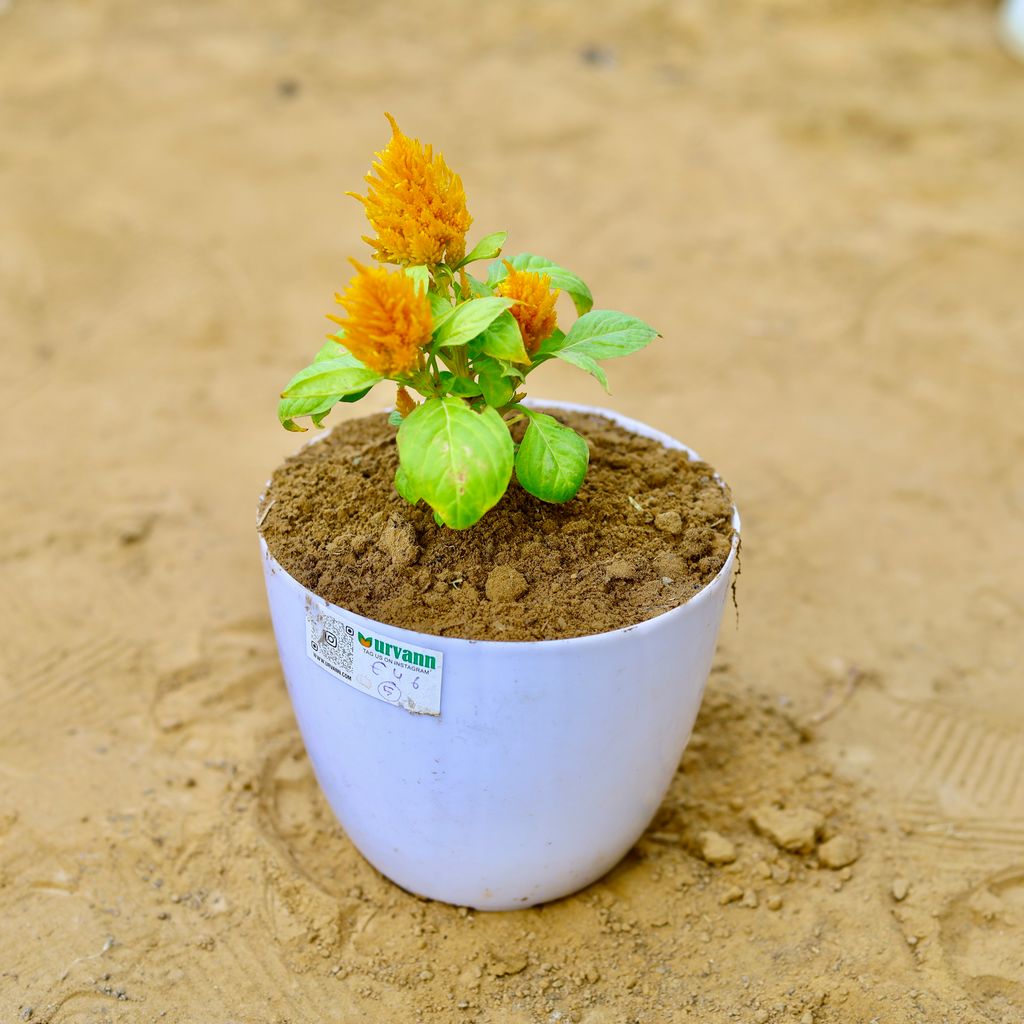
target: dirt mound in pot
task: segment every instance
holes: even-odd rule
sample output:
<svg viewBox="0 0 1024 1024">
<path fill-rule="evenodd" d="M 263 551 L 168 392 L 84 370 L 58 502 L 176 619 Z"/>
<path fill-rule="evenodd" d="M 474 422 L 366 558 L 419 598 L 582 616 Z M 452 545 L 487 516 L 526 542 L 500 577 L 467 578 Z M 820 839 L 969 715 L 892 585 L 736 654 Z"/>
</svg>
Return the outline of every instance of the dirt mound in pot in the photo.
<svg viewBox="0 0 1024 1024">
<path fill-rule="evenodd" d="M 527 641 L 579 636 L 621 628 L 653 617 L 682 603 L 713 579 L 728 557 L 732 538 L 730 497 L 715 480 L 711 467 L 625 430 L 602 416 L 546 410 L 581 433 L 591 447 L 590 471 L 578 497 L 564 505 L 543 504 L 513 482 L 503 500 L 474 527 L 462 532 L 438 527 L 426 505 L 409 506 L 393 490 L 396 463 L 395 430 L 382 414 L 342 423 L 321 441 L 303 449 L 275 471 L 266 499 L 262 531 L 271 553 L 294 578 L 328 601 L 379 621 L 430 634 L 478 639 Z"/>
</svg>

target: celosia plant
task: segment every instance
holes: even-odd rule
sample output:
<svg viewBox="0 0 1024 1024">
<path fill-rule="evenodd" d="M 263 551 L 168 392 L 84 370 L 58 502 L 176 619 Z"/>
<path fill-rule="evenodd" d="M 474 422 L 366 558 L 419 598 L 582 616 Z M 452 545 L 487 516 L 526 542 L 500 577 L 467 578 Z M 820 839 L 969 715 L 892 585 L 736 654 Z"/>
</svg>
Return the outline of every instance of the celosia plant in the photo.
<svg viewBox="0 0 1024 1024">
<path fill-rule="evenodd" d="M 318 427 L 337 401 L 357 401 L 384 379 L 398 385 L 395 412 L 399 465 L 394 483 L 399 494 L 410 503 L 427 502 L 438 523 L 460 530 L 476 523 L 504 494 L 514 473 L 524 489 L 543 501 L 564 503 L 576 495 L 587 473 L 589 453 L 585 439 L 552 417 L 523 405 L 528 375 L 554 357 L 591 373 L 608 390 L 600 361 L 628 354 L 646 346 L 658 333 L 643 321 L 619 312 L 592 309 L 591 291 L 579 277 L 548 259 L 526 253 L 502 260 L 505 231 L 485 236 L 466 254 L 466 234 L 472 222 L 461 180 L 431 148 L 404 135 L 389 114 L 393 135 L 368 175 L 366 196 L 357 196 L 376 235 L 364 236 L 379 263 L 397 265 L 397 270 L 351 262 L 356 270 L 345 291 L 335 298 L 347 315 L 329 317 L 340 326 L 308 366 L 295 376 L 282 394 L 278 416 L 288 430 L 303 430 L 295 418 L 308 417 Z M 566 333 L 557 325 L 556 300 L 562 291 L 571 298 L 578 317 Z M 491 260 L 485 280 L 472 275 L 466 267 L 481 260 Z M 521 442 L 516 445 L 509 426 L 526 420 Z"/>
</svg>

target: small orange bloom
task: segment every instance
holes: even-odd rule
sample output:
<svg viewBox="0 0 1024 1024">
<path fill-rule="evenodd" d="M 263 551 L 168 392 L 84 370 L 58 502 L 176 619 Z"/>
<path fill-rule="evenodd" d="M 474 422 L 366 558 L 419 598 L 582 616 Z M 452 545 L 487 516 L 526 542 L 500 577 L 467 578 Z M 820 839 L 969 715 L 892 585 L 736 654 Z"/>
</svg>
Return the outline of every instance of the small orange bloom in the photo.
<svg viewBox="0 0 1024 1024">
<path fill-rule="evenodd" d="M 495 294 L 517 300 L 509 310 L 518 323 L 526 350 L 531 356 L 536 352 L 541 342 L 553 332 L 557 323 L 555 303 L 560 292 L 557 288 L 552 291 L 550 276 L 532 271 L 518 271 L 506 259 L 505 264 L 509 274 L 495 289 Z"/>
<path fill-rule="evenodd" d="M 465 254 L 465 236 L 472 222 L 466 206 L 466 197 L 460 177 L 449 168 L 440 154 L 434 158 L 432 148 L 404 135 L 392 115 L 386 114 L 393 130 L 392 137 L 365 179 L 369 186 L 365 197 L 349 192 L 363 204 L 369 221 L 377 233 L 377 238 L 363 237 L 375 250 L 374 257 L 381 262 L 409 265 L 457 264 Z"/>
<path fill-rule="evenodd" d="M 414 400 L 405 387 L 399 386 L 397 389 L 395 406 L 397 411 L 404 417 L 407 417 L 411 412 L 417 408 L 418 403 Z"/>
<path fill-rule="evenodd" d="M 432 331 L 432 315 L 429 300 L 413 279 L 403 272 L 391 272 L 383 268 L 368 268 L 351 259 L 357 272 L 343 295 L 335 295 L 336 300 L 346 311 L 347 317 L 343 319 L 332 315 L 328 318 L 344 327 L 344 337 L 340 340 L 353 356 L 386 378 L 403 374 L 416 367 L 420 350 L 430 339 Z"/>
</svg>

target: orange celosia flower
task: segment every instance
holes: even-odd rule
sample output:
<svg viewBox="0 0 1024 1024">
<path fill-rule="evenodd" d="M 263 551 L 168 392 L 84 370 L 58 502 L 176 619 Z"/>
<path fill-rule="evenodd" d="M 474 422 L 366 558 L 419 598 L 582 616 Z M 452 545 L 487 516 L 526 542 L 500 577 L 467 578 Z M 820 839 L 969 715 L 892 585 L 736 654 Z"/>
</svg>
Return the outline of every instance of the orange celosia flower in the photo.
<svg viewBox="0 0 1024 1024">
<path fill-rule="evenodd" d="M 353 356 L 386 378 L 403 374 L 415 368 L 421 347 L 429 341 L 432 333 L 432 315 L 429 300 L 413 279 L 403 272 L 390 272 L 383 268 L 368 268 L 351 259 L 357 272 L 343 295 L 335 295 L 336 301 L 346 309 L 347 317 L 343 319 L 332 315 L 328 317 L 345 328 L 341 342 Z"/>
<path fill-rule="evenodd" d="M 369 221 L 377 232 L 377 238 L 363 237 L 374 248 L 377 261 L 403 265 L 457 264 L 465 254 L 465 235 L 473 220 L 466 209 L 466 197 L 460 177 L 449 169 L 441 155 L 433 156 L 432 147 L 403 135 L 392 115 L 386 114 L 394 133 L 366 178 L 369 187 L 365 197 L 348 192 L 363 203 Z"/>
<path fill-rule="evenodd" d="M 403 386 L 399 386 L 397 389 L 395 406 L 397 411 L 404 417 L 410 415 L 412 411 L 416 409 L 418 404 Z"/>
<path fill-rule="evenodd" d="M 557 323 L 555 303 L 560 292 L 557 288 L 552 291 L 550 276 L 532 271 L 518 271 L 506 259 L 505 264 L 509 275 L 495 288 L 495 294 L 518 300 L 509 310 L 518 323 L 526 350 L 531 356 L 536 352 L 541 342 L 553 332 Z"/>
</svg>

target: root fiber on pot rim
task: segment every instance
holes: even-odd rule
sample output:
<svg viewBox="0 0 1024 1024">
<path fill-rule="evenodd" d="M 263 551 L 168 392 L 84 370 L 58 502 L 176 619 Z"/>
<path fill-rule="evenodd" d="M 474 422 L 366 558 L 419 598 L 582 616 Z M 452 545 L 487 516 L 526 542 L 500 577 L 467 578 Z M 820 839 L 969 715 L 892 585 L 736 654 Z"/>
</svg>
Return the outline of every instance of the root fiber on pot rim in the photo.
<svg viewBox="0 0 1024 1024">
<path fill-rule="evenodd" d="M 618 629 L 649 619 L 685 602 L 715 577 L 727 559 L 732 539 L 730 499 L 706 463 L 689 461 L 685 453 L 633 434 L 601 416 L 546 409 L 585 437 L 591 450 L 590 470 L 578 497 L 563 505 L 542 503 L 513 483 L 500 503 L 475 526 L 460 532 L 437 526 L 428 507 L 407 505 L 393 490 L 397 458 L 393 428 L 383 413 L 342 423 L 319 442 L 305 447 L 275 471 L 265 499 L 262 532 L 272 555 L 296 580 L 328 601 L 375 620 L 424 633 L 474 639 L 528 641 L 572 637 Z"/>
</svg>

